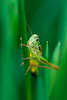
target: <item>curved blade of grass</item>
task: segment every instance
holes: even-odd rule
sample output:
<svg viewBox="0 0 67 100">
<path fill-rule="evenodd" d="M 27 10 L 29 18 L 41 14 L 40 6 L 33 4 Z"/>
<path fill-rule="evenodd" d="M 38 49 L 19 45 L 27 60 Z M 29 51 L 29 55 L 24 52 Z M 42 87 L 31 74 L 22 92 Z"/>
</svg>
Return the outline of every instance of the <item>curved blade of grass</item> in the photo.
<svg viewBox="0 0 67 100">
<path fill-rule="evenodd" d="M 17 35 L 13 33 L 11 29 L 10 24 L 11 24 L 9 19 L 8 8 L 6 0 L 2 0 L 4 1 L 0 1 L 1 13 L 0 17 L 1 23 L 0 22 L 1 26 L 1 32 L 0 30 L 1 35 L 0 33 L 1 41 L 1 51 L 0 53 L 1 57 L 0 55 L 1 67 L 0 65 L 1 69 L 0 71 L 2 72 L 1 75 L 1 84 L 0 88 L 1 87 L 0 91 L 1 93 L 0 100 L 18 100 L 18 95 L 17 91 L 18 92 L 17 88 L 16 79 L 15 73 L 16 69 L 15 70 L 16 66 L 15 63 L 16 63 L 14 58 L 16 43 L 15 45 L 16 41 L 16 38 L 13 37 Z M 15 26 L 16 28 L 16 23 Z"/>
</svg>

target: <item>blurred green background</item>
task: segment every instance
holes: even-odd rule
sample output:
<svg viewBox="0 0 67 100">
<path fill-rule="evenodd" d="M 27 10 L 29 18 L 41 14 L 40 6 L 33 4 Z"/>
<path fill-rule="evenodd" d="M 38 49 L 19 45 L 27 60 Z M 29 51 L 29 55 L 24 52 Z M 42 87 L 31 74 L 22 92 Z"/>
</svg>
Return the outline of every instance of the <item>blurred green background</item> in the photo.
<svg viewBox="0 0 67 100">
<path fill-rule="evenodd" d="M 67 100 L 67 56 L 67 0 L 0 0 L 0 100 Z M 49 60 L 51 62 L 57 65 L 59 65 L 60 69 L 61 70 L 56 71 L 52 69 L 51 70 L 45 69 L 39 69 L 40 72 L 38 77 L 36 78 L 32 77 L 30 73 L 25 77 L 24 73 L 26 69 L 29 65 L 28 61 L 23 62 L 26 64 L 23 65 L 25 66 L 20 66 L 20 65 L 22 61 L 23 63 L 22 57 L 28 56 L 28 52 L 27 48 L 23 47 L 22 49 L 20 46 L 21 41 L 20 40 L 20 36 L 22 36 L 22 43 L 26 44 L 30 36 L 31 36 L 30 31 L 27 26 L 28 23 L 31 28 L 33 33 L 35 32 L 39 35 L 42 46 L 43 54 L 43 56 Z M 48 44 L 45 42 L 48 41 Z"/>
</svg>

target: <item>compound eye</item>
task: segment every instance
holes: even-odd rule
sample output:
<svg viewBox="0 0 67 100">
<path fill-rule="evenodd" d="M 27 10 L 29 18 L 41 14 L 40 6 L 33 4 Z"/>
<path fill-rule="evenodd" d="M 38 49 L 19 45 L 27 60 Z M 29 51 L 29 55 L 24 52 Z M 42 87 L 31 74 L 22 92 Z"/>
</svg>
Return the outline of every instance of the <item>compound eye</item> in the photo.
<svg viewBox="0 0 67 100">
<path fill-rule="evenodd" d="M 39 41 L 39 39 L 36 39 L 36 41 Z"/>
</svg>

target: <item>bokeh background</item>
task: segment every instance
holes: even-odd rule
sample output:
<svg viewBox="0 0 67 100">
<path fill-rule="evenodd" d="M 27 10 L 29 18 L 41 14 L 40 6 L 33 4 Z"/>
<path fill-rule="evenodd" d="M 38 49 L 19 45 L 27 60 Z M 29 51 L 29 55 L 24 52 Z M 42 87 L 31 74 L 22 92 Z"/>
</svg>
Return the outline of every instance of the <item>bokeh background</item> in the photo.
<svg viewBox="0 0 67 100">
<path fill-rule="evenodd" d="M 0 100 L 67 100 L 67 56 L 67 0 L 0 0 Z M 43 57 L 47 58 L 48 60 L 54 64 L 58 65 L 61 68 L 57 71 L 56 71 L 52 69 L 48 70 L 49 69 L 39 69 L 39 76 L 36 78 L 32 77 L 30 73 L 29 72 L 26 78 L 24 74 L 24 73 L 26 69 L 29 65 L 28 61 L 23 62 L 26 63 L 25 64 L 21 66 L 20 65 L 23 61 L 22 58 L 28 56 L 28 52 L 27 48 L 23 47 L 20 46 L 21 42 L 25 44 L 27 43 L 27 41 L 31 35 L 30 32 L 30 28 L 34 34 L 34 32 L 39 35 L 42 46 L 43 53 Z M 22 36 L 22 41 L 20 41 L 20 37 Z M 26 26 L 29 25 L 30 27 L 28 27 Z M 45 42 L 48 41 L 48 43 Z"/>
</svg>

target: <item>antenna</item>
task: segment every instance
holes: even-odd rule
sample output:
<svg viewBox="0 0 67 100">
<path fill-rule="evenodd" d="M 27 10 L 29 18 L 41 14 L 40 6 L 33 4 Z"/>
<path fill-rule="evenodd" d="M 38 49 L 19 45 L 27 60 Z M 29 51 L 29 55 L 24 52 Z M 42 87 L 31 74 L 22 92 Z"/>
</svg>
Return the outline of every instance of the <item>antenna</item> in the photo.
<svg viewBox="0 0 67 100">
<path fill-rule="evenodd" d="M 32 30 L 29 24 L 27 24 L 29 32 L 30 32 L 32 36 L 33 33 Z"/>
</svg>

